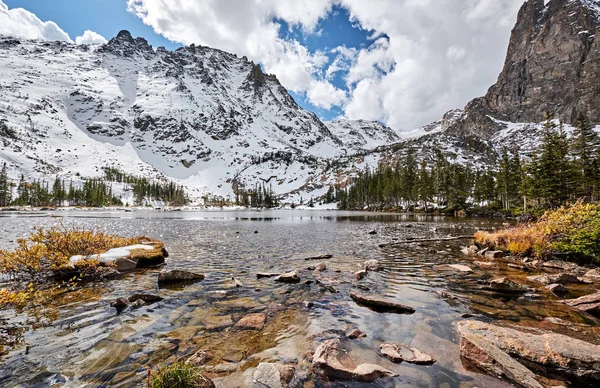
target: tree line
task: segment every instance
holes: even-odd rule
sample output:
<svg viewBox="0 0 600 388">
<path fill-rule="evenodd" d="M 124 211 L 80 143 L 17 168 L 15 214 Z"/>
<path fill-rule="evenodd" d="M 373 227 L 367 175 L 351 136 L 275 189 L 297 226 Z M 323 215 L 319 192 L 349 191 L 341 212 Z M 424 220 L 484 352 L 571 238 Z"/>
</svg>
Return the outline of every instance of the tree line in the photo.
<svg viewBox="0 0 600 388">
<path fill-rule="evenodd" d="M 139 206 L 145 200 L 159 200 L 174 206 L 186 205 L 189 201 L 182 186 L 178 185 L 171 181 L 166 182 L 150 180 L 146 178 L 129 175 L 113 168 L 105 168 L 103 178 L 81 178 L 83 183 L 75 183 L 71 180 L 65 180 L 57 176 L 54 180 L 47 178 L 28 180 L 22 174 L 17 182 L 13 181 L 9 178 L 7 163 L 4 163 L 0 172 L 0 207 L 15 206 L 31 206 L 35 207 L 58 206 L 83 206 L 90 207 L 119 206 L 123 205 L 122 198 L 114 194 L 112 184 L 114 182 L 126 183 L 125 191 L 132 191 L 135 203 Z"/>
<path fill-rule="evenodd" d="M 415 152 L 410 152 L 392 165 L 381 165 L 375 170 L 368 169 L 360 173 L 344 188 L 331 188 L 324 200 L 338 202 L 339 209 L 398 209 L 411 210 L 418 206 L 427 212 L 434 206 L 451 210 L 481 208 L 509 211 L 513 210 L 526 211 L 534 209 L 556 207 L 567 201 L 582 199 L 593 203 L 600 199 L 600 141 L 590 122 L 581 114 L 577 118 L 572 136 L 568 136 L 562 124 L 556 122 L 548 113 L 539 147 L 529 155 L 521 156 L 517 147 L 511 150 L 504 148 L 494 166 L 480 167 L 450 161 L 439 149 L 432 158 L 418 160 Z"/>
</svg>

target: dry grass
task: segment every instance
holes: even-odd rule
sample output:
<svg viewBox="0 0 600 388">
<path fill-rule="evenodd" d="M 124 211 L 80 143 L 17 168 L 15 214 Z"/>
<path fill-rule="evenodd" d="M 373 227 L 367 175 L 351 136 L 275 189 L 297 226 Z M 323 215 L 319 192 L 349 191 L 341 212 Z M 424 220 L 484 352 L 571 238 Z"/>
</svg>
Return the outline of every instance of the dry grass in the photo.
<svg viewBox="0 0 600 388">
<path fill-rule="evenodd" d="M 501 250 L 517 256 L 531 256 L 543 259 L 548 257 L 555 253 L 565 253 L 575 260 L 600 261 L 600 205 L 588 204 L 579 201 L 572 204 L 567 204 L 555 210 L 548 210 L 537 222 L 517 226 L 493 232 L 478 231 L 475 235 L 475 241 L 478 246 Z"/>
<path fill-rule="evenodd" d="M 18 247 L 13 251 L 0 250 L 0 272 L 15 277 L 22 277 L 27 276 L 33 279 L 40 279 L 61 271 L 77 271 L 84 272 L 90 269 L 95 269 L 100 263 L 92 257 L 113 248 L 135 244 L 144 239 L 140 237 L 134 238 L 126 238 L 105 233 L 98 229 L 88 230 L 69 228 L 62 225 L 49 228 L 35 228 L 29 238 L 17 240 Z M 74 255 L 92 256 L 88 259 L 80 261 L 74 267 L 69 260 Z"/>
</svg>

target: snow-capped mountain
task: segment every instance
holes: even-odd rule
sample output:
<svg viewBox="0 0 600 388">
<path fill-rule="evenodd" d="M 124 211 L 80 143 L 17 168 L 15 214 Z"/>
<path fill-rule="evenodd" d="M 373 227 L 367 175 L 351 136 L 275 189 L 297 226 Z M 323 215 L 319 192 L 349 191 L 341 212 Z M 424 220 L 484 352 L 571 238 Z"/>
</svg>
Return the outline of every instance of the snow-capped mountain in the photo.
<svg viewBox="0 0 600 388">
<path fill-rule="evenodd" d="M 318 160 L 341 154 L 346 147 L 314 114 L 299 107 L 274 76 L 264 74 L 258 65 L 223 51 L 193 45 L 170 52 L 162 48 L 154 49 L 142 38 L 133 39 L 129 32 L 123 31 L 106 45 L 96 46 L 77 45 L 60 42 L 29 41 L 5 37 L 0 38 L 0 120 L 9 128 L 10 136 L 2 136 L 3 145 L 0 157 L 10 162 L 11 166 L 29 175 L 48 174 L 95 176 L 103 166 L 112 165 L 134 174 L 157 174 L 176 179 L 197 190 L 228 194 L 233 180 L 251 185 L 258 179 L 273 181 L 274 190 L 284 193 L 295 189 L 308 181 Z"/>
<path fill-rule="evenodd" d="M 334 135 L 340 139 L 343 139 L 344 145 L 352 150 L 363 149 L 372 149 L 378 146 L 398 142 L 401 138 L 394 130 L 376 121 L 337 119 L 339 120 L 328 121 L 324 123 Z"/>
<path fill-rule="evenodd" d="M 7 161 L 14 177 L 21 173 L 31 177 L 47 175 L 94 177 L 102 174 L 102 167 L 116 167 L 130 174 L 174 179 L 185 186 L 192 198 L 198 199 L 206 194 L 231 195 L 235 186 L 253 187 L 257 183 L 264 183 L 289 200 L 322 196 L 332 184 L 343 184 L 357 171 L 391 161 L 408 152 L 416 152 L 419 158 L 427 158 L 438 148 L 458 162 L 491 166 L 504 147 L 526 153 L 535 148 L 543 127 L 540 123 L 546 110 L 551 110 L 568 125 L 583 112 L 593 124 L 600 124 L 600 59 L 600 0 L 528 0 L 523 5 L 512 33 L 505 65 L 497 81 L 484 97 L 474 99 L 462 110 L 451 110 L 440 120 L 410 132 L 397 132 L 377 122 L 340 120 L 323 123 L 314 114 L 299 107 L 275 76 L 264 74 L 259 66 L 243 58 L 215 49 L 193 45 L 173 51 L 152 47 L 142 38 L 134 38 L 124 30 L 105 45 L 81 45 L 0 37 L 0 161 Z"/>
</svg>

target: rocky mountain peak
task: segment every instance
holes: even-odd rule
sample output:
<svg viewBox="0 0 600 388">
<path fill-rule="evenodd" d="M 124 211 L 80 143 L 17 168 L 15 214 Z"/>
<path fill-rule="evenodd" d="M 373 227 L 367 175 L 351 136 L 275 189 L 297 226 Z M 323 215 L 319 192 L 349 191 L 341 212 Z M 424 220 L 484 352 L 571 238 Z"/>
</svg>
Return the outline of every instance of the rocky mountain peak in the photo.
<svg viewBox="0 0 600 388">
<path fill-rule="evenodd" d="M 100 48 L 99 52 L 108 52 L 116 55 L 120 55 L 126 57 L 131 57 L 138 53 L 142 54 L 147 59 L 151 57 L 154 53 L 153 48 L 148 44 L 147 40 L 141 37 L 138 37 L 134 39 L 130 32 L 126 30 L 121 30 L 118 34 L 107 43 Z"/>
<path fill-rule="evenodd" d="M 490 88 L 485 96 L 471 101 L 465 109 L 462 119 L 449 128 L 457 133 L 478 134 L 485 137 L 500 129 L 497 120 L 515 122 L 543 122 L 547 111 L 567 123 L 572 123 L 581 112 L 593 123 L 600 123 L 600 32 L 600 0 L 551 0 L 545 4 L 545 0 L 527 0 L 519 11 L 516 25 L 512 31 L 505 63 L 496 83 Z"/>
</svg>

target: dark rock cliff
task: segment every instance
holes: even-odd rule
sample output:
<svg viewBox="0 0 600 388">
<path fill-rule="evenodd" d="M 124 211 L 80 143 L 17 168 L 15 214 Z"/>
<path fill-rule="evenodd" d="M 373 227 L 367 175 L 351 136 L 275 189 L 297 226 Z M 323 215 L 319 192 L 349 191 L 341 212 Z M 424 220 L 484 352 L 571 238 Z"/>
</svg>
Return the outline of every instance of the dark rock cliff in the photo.
<svg viewBox="0 0 600 388">
<path fill-rule="evenodd" d="M 465 109 L 462 119 L 449 129 L 453 133 L 489 135 L 500 127 L 490 116 L 503 121 L 520 122 L 539 122 L 543 120 L 547 111 L 567 123 L 572 123 L 581 112 L 593 123 L 600 123 L 600 0 L 551 0 L 545 5 L 543 0 L 527 0 L 520 9 L 516 25 L 512 31 L 505 63 L 496 83 L 490 87 L 486 95 L 470 102 Z"/>
</svg>

